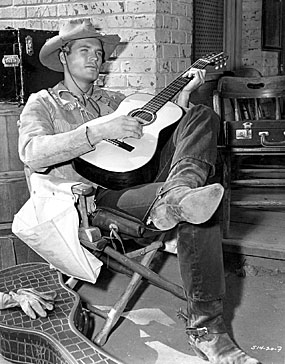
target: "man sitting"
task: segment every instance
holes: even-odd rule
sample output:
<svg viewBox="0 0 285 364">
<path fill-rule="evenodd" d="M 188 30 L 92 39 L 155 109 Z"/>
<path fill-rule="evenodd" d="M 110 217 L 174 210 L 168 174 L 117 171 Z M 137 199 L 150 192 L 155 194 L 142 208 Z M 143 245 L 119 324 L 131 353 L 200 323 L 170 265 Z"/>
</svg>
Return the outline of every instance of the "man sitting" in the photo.
<svg viewBox="0 0 285 364">
<path fill-rule="evenodd" d="M 200 105 L 188 107 L 190 94 L 205 81 L 205 71 L 195 69 L 191 69 L 183 75 L 189 78 L 189 82 L 178 95 L 177 104 L 184 109 L 184 115 L 159 152 L 159 166 L 155 177 L 151 183 L 147 183 L 120 190 L 112 190 L 103 186 L 97 188 L 96 205 L 111 207 L 132 215 L 162 230 L 177 228 L 177 246 L 179 267 L 187 301 L 187 319 L 186 332 L 189 337 L 189 342 L 198 355 L 216 364 L 257 364 L 257 360 L 250 357 L 235 345 L 227 333 L 223 318 L 223 299 L 225 292 L 225 286 L 222 251 L 219 223 L 216 212 L 223 195 L 223 188 L 219 183 L 207 184 L 210 177 L 214 175 L 217 150 L 217 140 L 220 124 L 218 116 L 208 107 Z M 102 63 L 108 59 L 120 41 L 119 35 L 104 35 L 99 33 L 88 20 L 67 22 L 60 30 L 59 34 L 45 43 L 40 52 L 40 60 L 46 67 L 64 74 L 63 81 L 48 90 L 43 90 L 31 95 L 21 114 L 19 126 L 19 153 L 28 178 L 33 173 L 42 173 L 74 181 L 87 181 L 75 171 L 72 165 L 72 160 L 94 150 L 98 144 L 106 139 L 141 138 L 144 132 L 144 127 L 137 118 L 127 115 L 116 116 L 103 123 L 87 123 L 89 121 L 114 112 L 125 97 L 121 94 L 108 91 L 98 87 L 94 83 L 98 77 Z"/>
</svg>

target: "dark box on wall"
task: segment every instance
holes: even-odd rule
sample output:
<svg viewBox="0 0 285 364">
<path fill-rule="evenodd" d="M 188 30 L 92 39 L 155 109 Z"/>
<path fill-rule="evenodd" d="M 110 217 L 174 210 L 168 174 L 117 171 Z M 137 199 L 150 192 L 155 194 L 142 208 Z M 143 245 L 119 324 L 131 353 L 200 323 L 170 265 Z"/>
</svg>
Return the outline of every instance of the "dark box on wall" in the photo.
<svg viewBox="0 0 285 364">
<path fill-rule="evenodd" d="M 58 34 L 58 31 L 50 31 L 27 29 L 21 29 L 6 29 L 0 30 L 0 80 L 1 84 L 0 91 L 0 101 L 17 102 L 24 104 L 31 93 L 36 92 L 44 88 L 52 87 L 64 77 L 61 73 L 50 70 L 42 65 L 39 60 L 39 51 L 46 40 Z"/>
</svg>

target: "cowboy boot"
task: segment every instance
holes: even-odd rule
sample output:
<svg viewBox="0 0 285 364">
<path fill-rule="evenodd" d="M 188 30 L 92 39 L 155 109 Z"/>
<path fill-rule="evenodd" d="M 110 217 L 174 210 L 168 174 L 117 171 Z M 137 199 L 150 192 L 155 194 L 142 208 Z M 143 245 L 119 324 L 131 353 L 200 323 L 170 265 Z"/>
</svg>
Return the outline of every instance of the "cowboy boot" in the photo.
<svg viewBox="0 0 285 364">
<path fill-rule="evenodd" d="M 202 301 L 192 301 L 188 300 L 188 324 L 186 327 L 186 332 L 189 338 L 189 343 L 197 355 L 201 358 L 208 361 L 212 364 L 261 364 L 258 360 L 249 356 L 236 345 L 230 337 L 226 329 L 222 314 L 223 309 L 222 304 L 222 300 L 218 300 L 206 302 Z"/>
<path fill-rule="evenodd" d="M 210 166 L 203 162 L 194 159 L 186 158 L 175 165 L 172 169 L 167 180 L 162 188 L 159 192 L 158 198 L 150 211 L 148 222 L 152 222 L 159 230 L 167 230 L 173 228 L 180 222 L 188 222 L 194 224 L 200 224 L 205 222 L 210 219 L 220 204 L 223 194 L 223 187 L 218 183 L 210 185 L 204 186 L 209 174 Z"/>
</svg>

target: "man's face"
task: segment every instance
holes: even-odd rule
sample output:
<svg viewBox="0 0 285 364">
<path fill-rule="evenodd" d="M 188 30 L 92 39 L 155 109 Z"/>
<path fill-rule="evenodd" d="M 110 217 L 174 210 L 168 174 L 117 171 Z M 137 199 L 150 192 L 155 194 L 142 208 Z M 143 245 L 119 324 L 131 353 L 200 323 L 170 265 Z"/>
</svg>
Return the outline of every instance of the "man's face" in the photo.
<svg viewBox="0 0 285 364">
<path fill-rule="evenodd" d="M 93 38 L 86 38 L 73 41 L 71 47 L 70 52 L 66 56 L 66 60 L 68 67 L 69 71 L 73 77 L 79 81 L 86 82 L 90 83 L 94 81 L 98 78 L 103 56 L 102 44 L 99 39 Z"/>
</svg>

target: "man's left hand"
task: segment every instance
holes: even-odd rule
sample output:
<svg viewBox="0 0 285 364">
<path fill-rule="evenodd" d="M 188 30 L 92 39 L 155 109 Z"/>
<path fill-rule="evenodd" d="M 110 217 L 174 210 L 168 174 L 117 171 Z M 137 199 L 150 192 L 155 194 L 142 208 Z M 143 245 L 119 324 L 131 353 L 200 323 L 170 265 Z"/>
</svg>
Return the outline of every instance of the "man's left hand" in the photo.
<svg viewBox="0 0 285 364">
<path fill-rule="evenodd" d="M 192 92 L 203 84 L 205 83 L 206 71 L 205 69 L 199 69 L 191 68 L 190 70 L 184 73 L 182 77 L 186 77 L 190 80 L 188 84 L 183 88 L 182 92 L 187 92 L 191 93 Z"/>
<path fill-rule="evenodd" d="M 191 68 L 191 69 L 183 74 L 183 78 L 184 77 L 190 78 L 188 83 L 182 90 L 179 95 L 177 99 L 177 104 L 182 107 L 188 107 L 189 103 L 190 94 L 199 87 L 205 82 L 206 70 Z"/>
</svg>

